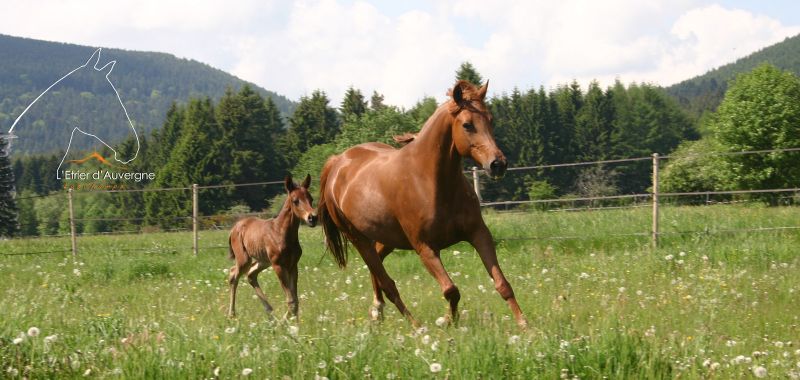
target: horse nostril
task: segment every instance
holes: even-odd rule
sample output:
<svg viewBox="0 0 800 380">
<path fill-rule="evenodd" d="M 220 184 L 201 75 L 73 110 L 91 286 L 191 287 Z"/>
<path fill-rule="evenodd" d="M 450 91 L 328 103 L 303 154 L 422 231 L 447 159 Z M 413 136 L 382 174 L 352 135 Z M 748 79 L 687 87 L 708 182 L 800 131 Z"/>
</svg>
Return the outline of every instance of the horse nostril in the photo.
<svg viewBox="0 0 800 380">
<path fill-rule="evenodd" d="M 507 162 L 503 159 L 494 159 L 490 164 L 490 174 L 496 179 L 502 177 L 505 172 L 507 168 Z"/>
<path fill-rule="evenodd" d="M 307 218 L 308 223 L 313 225 L 314 224 L 317 222 L 317 216 L 315 215 L 309 215 Z"/>
</svg>

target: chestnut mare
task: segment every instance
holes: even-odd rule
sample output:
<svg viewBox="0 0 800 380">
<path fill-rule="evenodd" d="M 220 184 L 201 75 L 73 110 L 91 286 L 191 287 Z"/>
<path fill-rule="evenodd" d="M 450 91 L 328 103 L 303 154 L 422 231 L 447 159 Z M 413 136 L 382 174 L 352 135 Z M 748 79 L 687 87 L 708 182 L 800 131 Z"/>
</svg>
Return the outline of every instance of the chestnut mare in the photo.
<svg viewBox="0 0 800 380">
<path fill-rule="evenodd" d="M 419 325 L 401 299 L 395 283 L 386 272 L 382 261 L 393 249 L 414 249 L 429 272 L 435 277 L 450 307 L 448 319 L 457 323 L 460 294 L 440 260 L 440 250 L 462 241 L 467 241 L 475 247 L 498 292 L 508 304 L 518 324 L 524 328 L 526 321 L 515 298 L 512 288 L 499 267 L 492 235 L 482 219 L 478 198 L 463 174 L 462 157 L 469 157 L 479 164 L 494 178 L 502 177 L 507 167 L 506 159 L 496 145 L 493 135 L 492 116 L 484 103 L 488 84 L 478 88 L 465 81 L 458 81 L 449 93 L 451 99 L 439 106 L 417 135 L 406 135 L 404 141 L 408 143 L 399 150 L 382 143 L 363 143 L 328 159 L 322 171 L 321 192 L 318 209 L 328 248 L 341 268 L 347 265 L 347 239 L 355 246 L 370 270 L 374 292 L 374 301 L 371 313 L 374 319 L 382 318 L 383 293 L 415 327 Z"/>
<path fill-rule="evenodd" d="M 286 295 L 289 311 L 295 317 L 298 311 L 298 301 L 297 290 L 298 270 L 297 265 L 302 253 L 298 237 L 299 224 L 303 221 L 313 228 L 316 224 L 317 215 L 312 205 L 313 200 L 308 191 L 311 179 L 308 175 L 300 186 L 296 185 L 289 174 L 284 182 L 288 195 L 284 204 L 278 215 L 271 219 L 246 218 L 237 222 L 232 229 L 229 238 L 229 258 L 235 260 L 235 264 L 230 270 L 229 280 L 230 290 L 230 299 L 229 316 L 235 316 L 235 303 L 236 291 L 240 276 L 246 273 L 248 280 L 262 303 L 267 313 L 271 314 L 273 309 L 260 287 L 257 278 L 258 274 L 269 266 L 273 268 Z"/>
</svg>

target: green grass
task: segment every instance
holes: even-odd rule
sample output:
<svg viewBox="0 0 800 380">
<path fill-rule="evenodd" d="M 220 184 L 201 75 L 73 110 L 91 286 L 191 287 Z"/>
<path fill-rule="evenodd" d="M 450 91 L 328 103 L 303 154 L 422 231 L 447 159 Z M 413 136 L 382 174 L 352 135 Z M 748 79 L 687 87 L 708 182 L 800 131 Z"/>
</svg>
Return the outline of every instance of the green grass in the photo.
<svg viewBox="0 0 800 380">
<path fill-rule="evenodd" d="M 262 273 L 261 284 L 276 310 L 277 321 L 267 318 L 246 281 L 240 282 L 237 320 L 225 317 L 228 295 L 225 270 L 231 265 L 226 256 L 227 231 L 202 231 L 200 256 L 191 255 L 191 234 L 181 233 L 79 237 L 77 260 L 65 253 L 27 255 L 23 252 L 69 250 L 67 237 L 0 241 L 0 276 L 3 282 L 0 301 L 0 377 L 57 378 L 83 377 L 116 378 L 213 378 L 237 378 L 248 368 L 255 378 L 405 378 L 743 378 L 754 377 L 753 369 L 762 365 L 773 379 L 800 376 L 800 334 L 799 231 L 739 233 L 718 232 L 731 229 L 796 225 L 800 209 L 743 206 L 665 208 L 661 217 L 663 235 L 659 250 L 651 251 L 649 236 L 620 236 L 649 231 L 649 209 L 556 213 L 486 214 L 486 218 L 498 241 L 498 256 L 531 326 L 527 332 L 518 329 L 471 246 L 461 243 L 442 252 L 445 265 L 462 292 L 460 325 L 441 328 L 434 323 L 447 309 L 438 287 L 413 253 L 396 252 L 385 262 L 411 312 L 425 325 L 424 331 L 415 331 L 390 304 L 380 325 L 367 320 L 372 291 L 368 273 L 357 254 L 351 254 L 351 265 L 341 272 L 323 252 L 321 229 L 301 228 L 304 255 L 300 263 L 300 320 L 291 322 L 280 318 L 286 310 L 283 294 L 272 271 Z M 31 326 L 41 330 L 37 337 L 26 336 Z M 551 236 L 580 236 L 576 239 L 555 239 Z"/>
</svg>

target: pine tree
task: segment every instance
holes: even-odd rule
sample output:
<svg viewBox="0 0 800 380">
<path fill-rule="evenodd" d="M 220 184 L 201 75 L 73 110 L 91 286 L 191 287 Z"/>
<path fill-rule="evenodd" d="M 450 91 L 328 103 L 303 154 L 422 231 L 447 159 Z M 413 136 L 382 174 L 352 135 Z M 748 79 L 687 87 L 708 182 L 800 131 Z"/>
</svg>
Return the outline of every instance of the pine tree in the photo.
<svg viewBox="0 0 800 380">
<path fill-rule="evenodd" d="M 471 63 L 466 61 L 461 64 L 459 68 L 456 72 L 456 80 L 465 80 L 477 86 L 481 86 L 483 83 L 483 79 L 482 77 Z"/>
<path fill-rule="evenodd" d="M 374 90 L 370 100 L 370 109 L 374 111 L 379 111 L 385 108 L 386 106 L 384 103 L 384 95 L 381 94 Z"/>
<path fill-rule="evenodd" d="M 361 91 L 350 86 L 344 96 L 340 109 L 343 119 L 354 118 L 352 117 L 359 118 L 367 109 L 367 103 Z"/>
<path fill-rule="evenodd" d="M 329 107 L 329 101 L 325 93 L 319 90 L 315 90 L 310 97 L 302 97 L 294 113 L 290 119 L 290 127 L 289 131 L 295 138 L 295 150 L 301 154 L 313 146 L 329 142 L 333 140 L 339 131 L 340 127 L 339 117 L 335 109 Z"/>
<path fill-rule="evenodd" d="M 17 234 L 19 230 L 18 217 L 19 212 L 15 198 L 14 173 L 12 165 L 9 156 L 7 139 L 2 135 L 0 135 L 0 237 L 9 237 Z"/>
</svg>

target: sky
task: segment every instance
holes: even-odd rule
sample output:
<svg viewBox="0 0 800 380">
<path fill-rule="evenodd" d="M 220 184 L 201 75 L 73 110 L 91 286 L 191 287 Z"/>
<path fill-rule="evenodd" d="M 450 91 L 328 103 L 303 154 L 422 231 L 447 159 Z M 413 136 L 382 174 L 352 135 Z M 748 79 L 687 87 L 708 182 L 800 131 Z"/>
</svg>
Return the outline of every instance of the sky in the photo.
<svg viewBox="0 0 800 380">
<path fill-rule="evenodd" d="M 93 46 L 164 52 L 204 62 L 295 100 L 321 88 L 337 107 L 349 86 L 360 89 L 367 97 L 375 90 L 385 95 L 386 102 L 408 108 L 425 95 L 444 100 L 447 88 L 453 85 L 455 71 L 462 62 L 470 61 L 485 79 L 490 79 L 489 92 L 494 95 L 539 87 L 552 88 L 576 79 L 584 87 L 594 79 L 605 87 L 618 79 L 624 83 L 647 82 L 666 86 L 687 79 L 800 33 L 800 1 L 609 0 L 597 1 L 508 0 L 370 1 L 327 0 L 315 1 L 248 0 L 224 1 L 0 0 L 4 10 L 0 15 L 0 34 Z M 124 62 L 119 62 L 114 73 L 124 73 Z"/>
</svg>

